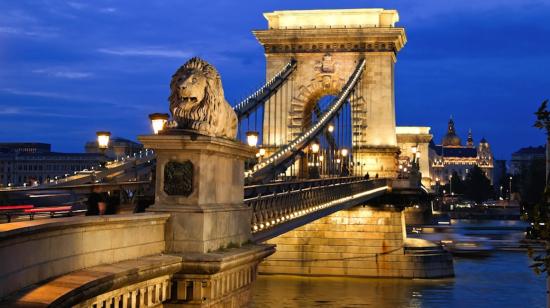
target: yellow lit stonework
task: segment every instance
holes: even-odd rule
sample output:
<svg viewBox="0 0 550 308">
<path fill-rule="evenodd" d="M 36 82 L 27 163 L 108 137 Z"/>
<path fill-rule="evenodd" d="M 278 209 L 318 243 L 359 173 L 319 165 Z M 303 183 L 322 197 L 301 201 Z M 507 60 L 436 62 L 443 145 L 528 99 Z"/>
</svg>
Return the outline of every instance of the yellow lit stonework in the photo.
<svg viewBox="0 0 550 308">
<path fill-rule="evenodd" d="M 325 96 L 336 96 L 351 75 L 359 60 L 364 58 L 366 62 L 365 70 L 355 89 L 355 95 L 349 98 L 353 111 L 352 117 L 353 148 L 354 158 L 364 167 L 361 172 L 382 177 L 392 177 L 397 175 L 397 158 L 399 149 L 397 145 L 395 126 L 394 80 L 396 56 L 407 40 L 404 29 L 394 25 L 399 19 L 398 11 L 379 9 L 356 9 L 350 10 L 278 11 L 264 14 L 268 22 L 268 30 L 252 31 L 264 49 L 266 58 L 266 77 L 269 81 L 277 72 L 293 58 L 298 64 L 289 81 L 265 105 L 262 142 L 268 153 L 298 137 L 307 127 L 312 110 L 319 100 Z"/>
<path fill-rule="evenodd" d="M 357 9 L 335 10 L 307 10 L 285 11 L 277 11 L 263 14 L 268 21 L 269 28 L 273 29 L 327 27 L 342 27 L 346 26 L 363 27 L 393 27 L 399 20 L 399 16 L 396 10 L 387 10 L 376 8 L 371 9 Z"/>
</svg>

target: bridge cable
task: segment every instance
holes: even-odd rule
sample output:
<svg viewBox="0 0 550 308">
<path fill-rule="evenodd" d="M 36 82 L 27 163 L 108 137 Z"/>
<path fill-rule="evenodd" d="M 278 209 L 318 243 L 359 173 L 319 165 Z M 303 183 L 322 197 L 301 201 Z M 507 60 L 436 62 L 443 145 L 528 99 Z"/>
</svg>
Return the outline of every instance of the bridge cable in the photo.
<svg viewBox="0 0 550 308">
<path fill-rule="evenodd" d="M 303 149 L 310 143 L 312 139 L 317 137 L 326 127 L 337 114 L 339 114 L 344 103 L 349 97 L 358 80 L 362 73 L 365 66 L 365 60 L 361 59 L 356 68 L 337 97 L 333 99 L 327 110 L 323 114 L 319 121 L 312 126 L 299 136 L 295 138 L 287 145 L 276 151 L 262 163 L 258 164 L 251 170 L 246 173 L 250 181 L 264 181 L 272 179 L 274 174 L 278 174 L 282 172 L 279 168 L 288 168 L 288 164 L 293 163 L 297 156 L 303 156 Z"/>
</svg>

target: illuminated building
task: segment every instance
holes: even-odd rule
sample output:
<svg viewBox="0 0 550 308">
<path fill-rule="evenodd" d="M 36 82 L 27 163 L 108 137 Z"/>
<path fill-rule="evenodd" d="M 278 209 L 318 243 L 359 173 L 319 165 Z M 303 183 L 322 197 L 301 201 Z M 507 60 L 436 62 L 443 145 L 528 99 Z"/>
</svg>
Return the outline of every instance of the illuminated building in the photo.
<svg viewBox="0 0 550 308">
<path fill-rule="evenodd" d="M 479 166 L 493 184 L 493 155 L 489 144 L 485 138 L 482 138 L 477 146 L 475 146 L 471 130 L 469 131 L 466 145 L 462 145 L 461 139 L 456 133 L 454 122 L 451 117 L 448 123 L 448 130 L 440 145 L 435 145 L 432 139 L 430 143 L 430 176 L 434 185 L 437 180 L 444 185 L 450 180 L 451 176 L 455 171 L 462 181 L 467 178 L 468 172 L 475 166 Z"/>
</svg>

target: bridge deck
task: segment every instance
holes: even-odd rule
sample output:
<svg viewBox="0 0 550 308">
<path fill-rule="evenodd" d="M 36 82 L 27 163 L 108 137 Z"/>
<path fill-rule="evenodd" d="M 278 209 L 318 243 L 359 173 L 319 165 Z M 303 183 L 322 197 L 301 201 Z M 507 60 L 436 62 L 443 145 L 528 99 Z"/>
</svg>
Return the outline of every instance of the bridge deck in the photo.
<svg viewBox="0 0 550 308">
<path fill-rule="evenodd" d="M 248 187 L 248 190 L 256 190 L 257 196 L 245 199 L 245 204 L 253 209 L 252 225 L 253 241 L 262 242 L 337 211 L 355 206 L 384 194 L 390 189 L 389 180 L 383 179 L 366 180 L 361 177 L 340 178 L 307 181 L 295 183 L 291 182 L 271 185 L 259 185 L 255 187 Z M 245 190 L 245 195 L 253 193 Z"/>
</svg>

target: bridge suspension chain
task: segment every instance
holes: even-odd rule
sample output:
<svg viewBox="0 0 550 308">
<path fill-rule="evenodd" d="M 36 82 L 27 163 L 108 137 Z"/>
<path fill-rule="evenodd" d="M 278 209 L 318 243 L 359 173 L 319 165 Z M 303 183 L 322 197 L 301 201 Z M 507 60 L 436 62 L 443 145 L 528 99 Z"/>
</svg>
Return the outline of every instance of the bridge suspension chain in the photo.
<svg viewBox="0 0 550 308">
<path fill-rule="evenodd" d="M 242 118 L 246 117 L 253 111 L 268 100 L 271 96 L 278 92 L 279 88 L 283 85 L 289 76 L 293 73 L 297 66 L 297 62 L 295 59 L 291 59 L 286 65 L 267 82 L 253 93 L 242 101 L 235 105 L 233 109 L 237 115 L 239 122 Z"/>
<path fill-rule="evenodd" d="M 365 59 L 361 59 L 356 68 L 337 97 L 333 99 L 328 108 L 318 119 L 317 123 L 314 124 L 302 134 L 264 160 L 263 162 L 257 164 L 250 170 L 246 172 L 247 180 L 252 183 L 262 182 L 266 182 L 274 178 L 280 173 L 285 171 L 294 161 L 296 157 L 302 155 L 302 151 L 313 139 L 317 138 L 339 113 L 351 94 L 365 67 L 366 63 Z"/>
</svg>

